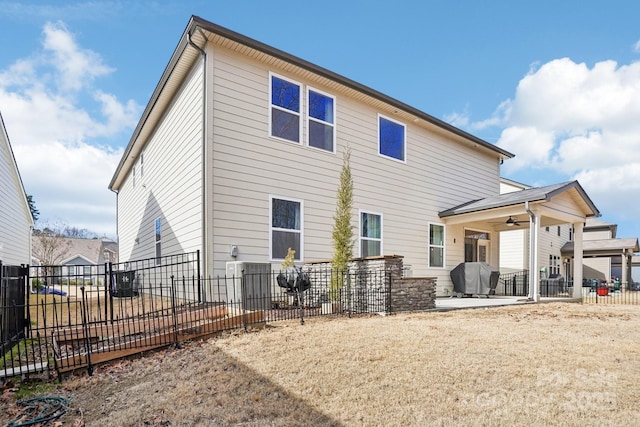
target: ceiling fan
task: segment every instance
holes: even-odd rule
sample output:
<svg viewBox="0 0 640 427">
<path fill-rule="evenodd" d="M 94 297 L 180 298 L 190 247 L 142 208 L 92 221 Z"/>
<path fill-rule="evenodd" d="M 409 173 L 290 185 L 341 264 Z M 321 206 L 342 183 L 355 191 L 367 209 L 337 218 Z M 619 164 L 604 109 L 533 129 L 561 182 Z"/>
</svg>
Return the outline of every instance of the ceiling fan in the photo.
<svg viewBox="0 0 640 427">
<path fill-rule="evenodd" d="M 506 220 L 505 224 L 510 227 L 515 226 L 520 226 L 519 222 L 515 219 L 512 218 L 512 216 L 508 216 L 510 217 Z"/>
</svg>

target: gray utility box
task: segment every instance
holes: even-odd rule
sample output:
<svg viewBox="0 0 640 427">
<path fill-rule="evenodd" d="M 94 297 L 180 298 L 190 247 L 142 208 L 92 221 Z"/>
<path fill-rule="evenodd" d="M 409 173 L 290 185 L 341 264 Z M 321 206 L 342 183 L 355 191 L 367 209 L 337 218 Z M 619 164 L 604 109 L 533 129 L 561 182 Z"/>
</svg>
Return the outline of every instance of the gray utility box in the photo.
<svg viewBox="0 0 640 427">
<path fill-rule="evenodd" d="M 272 275 L 270 263 L 262 263 L 238 261 L 226 262 L 226 302 L 236 308 L 250 310 L 263 310 L 271 308 L 271 277 Z"/>
<path fill-rule="evenodd" d="M 450 272 L 450 276 L 453 282 L 454 288 L 454 293 L 466 295 L 494 295 L 500 274 L 498 270 L 483 262 L 466 262 L 458 265 Z"/>
</svg>

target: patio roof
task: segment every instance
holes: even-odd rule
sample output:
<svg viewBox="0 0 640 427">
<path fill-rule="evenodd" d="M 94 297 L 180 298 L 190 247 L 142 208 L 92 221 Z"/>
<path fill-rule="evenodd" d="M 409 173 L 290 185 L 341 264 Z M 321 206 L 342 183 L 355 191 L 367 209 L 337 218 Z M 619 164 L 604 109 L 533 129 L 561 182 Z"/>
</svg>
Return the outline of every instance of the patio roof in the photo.
<svg viewBox="0 0 640 427">
<path fill-rule="evenodd" d="M 624 253 L 634 253 L 640 251 L 639 243 L 637 238 L 618 238 L 614 239 L 584 240 L 583 243 L 583 257 L 595 257 L 600 256 L 605 257 L 609 257 L 613 255 L 620 255 Z M 574 251 L 574 241 L 570 241 L 565 243 L 561 249 L 561 254 L 567 256 L 572 256 Z"/>
<path fill-rule="evenodd" d="M 542 187 L 532 188 L 498 195 L 471 201 L 440 212 L 439 215 L 442 218 L 494 209 L 502 208 L 524 204 L 526 202 L 542 202 L 551 200 L 551 198 L 563 192 L 572 190 L 576 191 L 581 198 L 586 209 L 591 212 L 588 216 L 600 216 L 599 211 L 584 190 L 577 181 L 571 181 Z"/>
</svg>

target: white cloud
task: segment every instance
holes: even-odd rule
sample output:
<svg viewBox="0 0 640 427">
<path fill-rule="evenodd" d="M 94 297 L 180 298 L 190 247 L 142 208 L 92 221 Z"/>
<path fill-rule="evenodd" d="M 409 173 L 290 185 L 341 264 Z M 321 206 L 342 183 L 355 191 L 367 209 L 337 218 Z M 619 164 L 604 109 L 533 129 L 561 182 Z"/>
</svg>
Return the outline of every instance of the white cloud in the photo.
<svg viewBox="0 0 640 427">
<path fill-rule="evenodd" d="M 115 236 L 115 196 L 107 188 L 123 150 L 98 145 L 96 141 L 122 134 L 128 134 L 135 124 L 142 108 L 133 101 L 120 102 L 115 96 L 95 87 L 95 80 L 114 71 L 104 63 L 100 55 L 79 46 L 74 36 L 62 22 L 44 26 L 42 49 L 25 58 L 20 58 L 4 70 L 0 70 L 0 104 L 7 129 L 27 193 L 33 195 L 43 221 L 62 221 L 72 226 Z"/>
<path fill-rule="evenodd" d="M 84 85 L 90 84 L 96 77 L 102 76 L 110 73 L 115 70 L 104 65 L 100 56 L 96 53 L 89 50 L 81 49 L 76 43 L 73 36 L 62 22 L 55 23 L 47 23 L 44 28 L 44 39 L 43 46 L 46 52 L 52 54 L 51 63 L 55 64 L 56 76 L 59 80 L 58 84 L 62 90 L 78 90 L 82 89 Z"/>
<path fill-rule="evenodd" d="M 638 40 L 634 45 L 633 47 L 634 51 L 640 53 L 640 40 Z"/>
<path fill-rule="evenodd" d="M 490 119 L 470 124 L 471 129 L 483 129 L 488 126 L 501 126 L 503 130 L 497 144 L 517 156 L 504 162 L 502 173 L 507 177 L 517 173 L 519 177 L 527 176 L 537 181 L 542 177 L 556 182 L 560 179 L 577 179 L 600 209 L 620 220 L 625 216 L 637 218 L 640 214 L 640 204 L 630 202 L 632 194 L 640 194 L 640 89 L 640 61 L 621 66 L 610 60 L 599 62 L 590 67 L 583 63 L 575 63 L 567 57 L 550 61 L 531 69 L 519 82 L 514 97 L 503 102 Z M 640 50 L 640 42 L 635 46 Z"/>
</svg>

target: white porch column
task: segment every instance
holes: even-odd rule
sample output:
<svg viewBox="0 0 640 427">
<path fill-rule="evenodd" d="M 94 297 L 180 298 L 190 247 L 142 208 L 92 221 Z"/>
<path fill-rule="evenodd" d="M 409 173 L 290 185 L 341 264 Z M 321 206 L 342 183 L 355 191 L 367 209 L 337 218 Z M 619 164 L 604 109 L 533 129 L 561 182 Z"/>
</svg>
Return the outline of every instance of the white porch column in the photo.
<svg viewBox="0 0 640 427">
<path fill-rule="evenodd" d="M 574 262 L 573 269 L 574 267 L 573 276 L 573 298 L 582 298 L 583 263 L 583 228 L 584 224 L 583 222 L 573 223 L 574 233 Z"/>
<path fill-rule="evenodd" d="M 530 238 L 529 242 L 530 246 L 529 255 L 530 258 L 529 263 L 529 299 L 539 303 L 539 293 L 540 275 L 538 250 L 539 246 L 540 214 L 534 211 L 533 216 L 530 213 Z"/>
<path fill-rule="evenodd" d="M 627 289 L 629 273 L 628 265 L 628 255 L 625 249 L 623 252 L 621 256 L 621 269 L 622 273 L 621 280 L 621 289 Z"/>
</svg>

